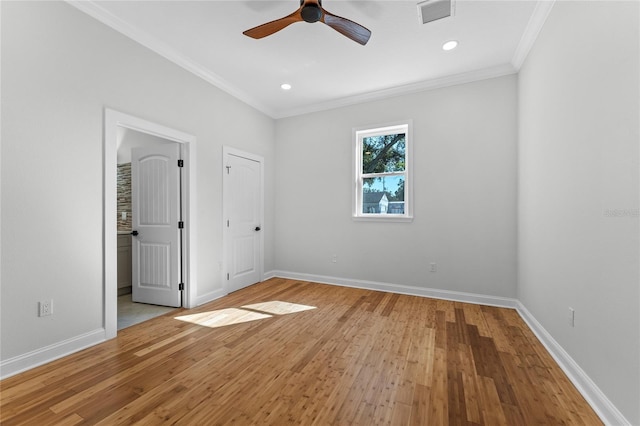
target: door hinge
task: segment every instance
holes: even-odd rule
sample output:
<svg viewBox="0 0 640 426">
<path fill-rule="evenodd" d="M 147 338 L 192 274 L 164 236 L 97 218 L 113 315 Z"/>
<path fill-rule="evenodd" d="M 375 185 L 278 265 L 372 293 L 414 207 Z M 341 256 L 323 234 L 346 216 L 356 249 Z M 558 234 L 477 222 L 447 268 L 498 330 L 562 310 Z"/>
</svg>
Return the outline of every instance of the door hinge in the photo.
<svg viewBox="0 0 640 426">
<path fill-rule="evenodd" d="M 184 160 L 180 159 L 177 160 L 178 166 L 179 167 L 184 167 Z"/>
<path fill-rule="evenodd" d="M 229 280 L 230 276 L 228 272 L 227 275 L 227 280 Z"/>
<path fill-rule="evenodd" d="M 228 219 L 227 221 L 227 227 L 231 226 L 230 225 L 230 221 Z"/>
<path fill-rule="evenodd" d="M 179 283 L 178 285 L 178 289 L 179 291 L 183 291 L 184 289 L 184 283 Z"/>
<path fill-rule="evenodd" d="M 227 172 L 228 175 L 230 172 L 230 170 L 231 166 L 226 166 Z"/>
<path fill-rule="evenodd" d="M 183 229 L 184 227 L 184 223 L 183 221 L 179 221 L 178 224 L 178 229 Z"/>
</svg>

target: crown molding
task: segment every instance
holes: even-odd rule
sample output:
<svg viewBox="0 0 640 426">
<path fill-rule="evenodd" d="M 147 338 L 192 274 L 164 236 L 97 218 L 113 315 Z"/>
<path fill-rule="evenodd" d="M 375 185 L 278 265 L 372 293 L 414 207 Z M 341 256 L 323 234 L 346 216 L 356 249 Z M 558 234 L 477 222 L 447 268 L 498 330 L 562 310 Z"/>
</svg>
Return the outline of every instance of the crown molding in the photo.
<svg viewBox="0 0 640 426">
<path fill-rule="evenodd" d="M 129 24 L 103 8 L 91 0 L 64 0 L 70 5 L 74 7 L 97 20 L 163 57 L 245 103 L 254 108 L 272 117 L 274 116 L 274 111 L 267 107 L 245 92 L 237 88 L 216 74 L 212 72 L 200 64 L 182 55 L 170 46 L 145 32 Z"/>
<path fill-rule="evenodd" d="M 511 61 L 514 68 L 519 71 L 527 57 L 539 34 L 556 0 L 542 0 L 538 1 L 525 29 Z"/>
<path fill-rule="evenodd" d="M 67 3 L 97 20 L 181 67 L 241 101 L 275 119 L 279 119 L 348 106 L 366 102 L 375 101 L 422 91 L 430 90 L 513 74 L 518 72 L 537 37 L 553 5 L 556 0 L 542 0 L 538 1 L 512 59 L 510 63 L 449 76 L 379 90 L 342 98 L 289 109 L 275 110 L 260 102 L 244 91 L 239 89 L 200 64 L 181 54 L 170 46 L 122 20 L 97 4 L 92 0 L 65 0 Z"/>
<path fill-rule="evenodd" d="M 515 69 L 511 63 L 507 63 L 493 67 L 485 68 L 463 73 L 418 82 L 411 84 L 393 87 L 329 101 L 287 110 L 278 111 L 274 117 L 277 119 L 284 118 L 343 107 L 366 102 L 382 100 L 389 98 L 413 93 L 441 88 L 509 75 L 517 73 L 517 69 Z"/>
</svg>

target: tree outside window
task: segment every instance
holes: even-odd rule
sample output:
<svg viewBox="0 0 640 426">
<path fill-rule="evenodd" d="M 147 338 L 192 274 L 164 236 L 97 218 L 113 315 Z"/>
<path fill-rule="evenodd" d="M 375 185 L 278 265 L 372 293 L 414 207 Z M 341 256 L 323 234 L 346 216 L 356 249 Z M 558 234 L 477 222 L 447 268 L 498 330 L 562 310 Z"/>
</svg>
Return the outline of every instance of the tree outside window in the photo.
<svg viewBox="0 0 640 426">
<path fill-rule="evenodd" d="M 372 129 L 355 130 L 356 158 L 356 178 L 354 218 L 404 219 L 411 218 L 408 193 L 409 159 L 410 128 L 408 123 Z"/>
</svg>

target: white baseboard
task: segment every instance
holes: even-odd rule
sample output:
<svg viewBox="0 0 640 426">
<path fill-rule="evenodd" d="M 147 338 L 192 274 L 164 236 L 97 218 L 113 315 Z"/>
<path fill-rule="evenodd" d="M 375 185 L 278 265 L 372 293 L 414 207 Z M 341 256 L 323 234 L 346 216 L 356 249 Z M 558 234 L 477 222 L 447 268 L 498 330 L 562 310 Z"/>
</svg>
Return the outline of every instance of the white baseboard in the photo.
<svg viewBox="0 0 640 426">
<path fill-rule="evenodd" d="M 516 309 L 519 314 L 579 391 L 606 425 L 615 426 L 632 425 L 582 369 L 549 333 L 543 327 L 519 300 L 510 298 L 394 284 L 378 282 L 274 270 L 264 274 L 264 280 L 276 277 L 350 287 L 434 298 L 448 300 Z M 0 362 L 0 379 L 6 378 L 105 341 L 105 330 L 101 328 L 34 351 L 5 360 Z M 222 289 L 197 297 L 196 302 L 198 306 L 222 297 L 226 294 Z"/>
<path fill-rule="evenodd" d="M 273 270 L 265 274 L 265 279 L 276 277 L 314 282 L 325 284 L 395 293 L 427 297 L 476 304 L 510 308 L 516 309 L 517 299 L 462 292 L 444 290 L 403 285 L 371 281 L 342 278 L 277 270 Z"/>
<path fill-rule="evenodd" d="M 568 377 L 577 389 L 583 396 L 606 425 L 615 426 L 626 426 L 631 424 L 582 369 L 551 335 L 535 318 L 519 300 L 516 307 L 520 315 Z"/>
<path fill-rule="evenodd" d="M 590 378 L 570 356 L 540 324 L 519 300 L 501 297 L 410 286 L 309 274 L 277 270 L 265 273 L 265 280 L 276 277 L 327 284 L 427 297 L 470 303 L 510 308 L 515 309 L 531 329 L 554 359 L 605 424 L 611 426 L 626 426 L 631 424 Z"/>
<path fill-rule="evenodd" d="M 84 334 L 20 355 L 0 362 L 0 380 L 47 363 L 105 341 L 106 340 L 104 327 Z"/>
<path fill-rule="evenodd" d="M 204 304 L 220 298 L 228 294 L 222 289 L 218 289 L 220 290 L 213 291 L 200 296 L 196 296 L 196 306 L 200 306 Z"/>
<path fill-rule="evenodd" d="M 47 363 L 95 345 L 103 342 L 107 340 L 104 327 L 36 350 L 5 360 L 0 361 L 0 380 L 4 379 Z M 198 306 L 222 297 L 227 294 L 222 290 L 218 290 L 198 297 L 196 300 Z"/>
</svg>

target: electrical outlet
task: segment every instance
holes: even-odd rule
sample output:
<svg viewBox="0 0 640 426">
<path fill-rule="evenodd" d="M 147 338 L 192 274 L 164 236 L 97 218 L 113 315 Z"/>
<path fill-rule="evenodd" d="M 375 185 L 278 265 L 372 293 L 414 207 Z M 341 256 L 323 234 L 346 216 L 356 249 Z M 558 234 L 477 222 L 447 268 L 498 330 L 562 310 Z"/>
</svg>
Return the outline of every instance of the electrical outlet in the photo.
<svg viewBox="0 0 640 426">
<path fill-rule="evenodd" d="M 568 325 L 572 327 L 575 327 L 575 310 L 571 307 L 569 307 L 568 316 L 567 314 Z"/>
<path fill-rule="evenodd" d="M 335 254 L 333 254 L 331 260 L 332 263 L 337 263 L 337 255 Z"/>
<path fill-rule="evenodd" d="M 42 301 L 38 303 L 38 309 L 39 307 L 38 316 L 40 317 L 49 316 L 53 314 L 53 303 L 52 299 L 47 301 Z"/>
<path fill-rule="evenodd" d="M 435 263 L 430 263 L 430 272 L 437 272 L 437 264 Z"/>
</svg>

